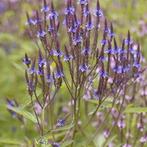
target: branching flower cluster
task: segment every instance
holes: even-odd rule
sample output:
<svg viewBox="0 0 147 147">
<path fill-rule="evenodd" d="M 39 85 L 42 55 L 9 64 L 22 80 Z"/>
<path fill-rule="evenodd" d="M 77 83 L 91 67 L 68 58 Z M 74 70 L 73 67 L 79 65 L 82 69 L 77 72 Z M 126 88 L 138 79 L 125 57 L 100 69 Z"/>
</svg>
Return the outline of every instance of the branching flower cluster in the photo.
<svg viewBox="0 0 147 147">
<path fill-rule="evenodd" d="M 39 130 L 42 137 L 49 133 L 52 135 L 52 139 L 43 140 L 43 143 L 52 144 L 53 147 L 58 147 L 67 140 L 71 140 L 71 146 L 76 146 L 77 135 L 84 136 L 87 144 L 92 142 L 93 138 L 101 131 L 101 126 L 104 131 L 104 137 L 107 138 L 112 134 L 113 130 L 118 131 L 125 147 L 131 146 L 129 143 L 129 138 L 131 138 L 131 129 L 125 130 L 128 134 L 124 142 L 123 138 L 125 135 L 123 130 L 127 127 L 125 121 L 126 116 L 122 113 L 126 106 L 135 100 L 138 81 L 141 77 L 143 70 L 141 66 L 142 57 L 139 44 L 135 42 L 128 31 L 127 37 L 122 39 L 118 40 L 113 28 L 113 24 L 108 22 L 106 19 L 98 1 L 95 10 L 90 10 L 88 0 L 79 0 L 78 4 L 71 0 L 67 0 L 66 8 L 62 11 L 58 12 L 55 9 L 53 2 L 49 3 L 45 0 L 44 3 L 40 11 L 36 11 L 34 16 L 30 16 L 27 12 L 27 25 L 29 26 L 28 33 L 39 50 L 31 59 L 26 53 L 23 62 L 27 68 L 25 72 L 25 76 L 28 92 L 31 98 L 33 110 L 36 117 Z M 62 87 L 64 87 L 66 105 L 62 106 L 59 115 L 55 112 L 55 104 L 60 98 L 60 94 L 63 90 Z M 62 127 L 64 127 L 70 124 L 70 126 L 59 140 L 55 138 L 56 131 L 52 131 Z M 135 116 L 139 121 L 138 128 L 142 131 L 144 114 Z M 87 134 L 85 131 L 89 127 L 96 130 L 90 133 L 92 137 L 87 138 Z M 147 142 L 146 132 L 143 137 L 140 138 L 140 142 L 143 143 Z M 107 102 L 111 102 L 111 105 L 103 105 Z M 65 116 L 59 119 L 60 115 Z"/>
</svg>

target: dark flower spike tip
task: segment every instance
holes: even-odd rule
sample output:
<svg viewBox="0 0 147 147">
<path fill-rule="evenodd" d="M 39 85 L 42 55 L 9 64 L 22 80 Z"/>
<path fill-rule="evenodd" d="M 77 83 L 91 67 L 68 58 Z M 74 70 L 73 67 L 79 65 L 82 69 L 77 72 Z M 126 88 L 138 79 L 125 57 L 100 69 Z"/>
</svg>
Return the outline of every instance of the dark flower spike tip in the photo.
<svg viewBox="0 0 147 147">
<path fill-rule="evenodd" d="M 104 31 L 105 33 L 109 33 L 110 32 L 108 28 L 107 21 L 106 17 L 105 20 Z"/>
<path fill-rule="evenodd" d="M 130 31 L 128 29 L 128 33 L 126 41 L 125 39 L 125 44 L 128 45 L 129 48 L 129 44 L 130 46 L 133 42 L 131 39 Z"/>
<path fill-rule="evenodd" d="M 64 11 L 64 14 L 67 15 L 74 15 L 75 11 L 74 5 L 73 7 L 72 4 L 71 0 L 68 0 L 67 2 L 67 6 Z"/>
<path fill-rule="evenodd" d="M 46 0 L 44 0 L 43 7 L 41 8 L 41 12 L 45 12 L 45 13 L 49 11 L 49 7 L 47 5 Z"/>
<path fill-rule="evenodd" d="M 97 4 L 95 12 L 94 10 L 94 15 L 98 17 L 104 16 L 103 15 L 103 13 L 101 9 L 100 8 L 99 0 L 97 0 Z"/>
<path fill-rule="evenodd" d="M 47 17 L 48 19 L 53 20 L 57 19 L 58 15 L 57 11 L 55 11 L 53 1 L 51 1 L 51 9 L 48 16 Z"/>
<path fill-rule="evenodd" d="M 118 48 L 117 43 L 115 37 L 114 40 L 114 49 L 116 54 L 118 54 Z"/>
<path fill-rule="evenodd" d="M 65 119 L 59 119 L 56 124 L 57 127 L 63 127 L 65 124 Z"/>
<path fill-rule="evenodd" d="M 97 0 L 97 10 L 101 9 L 100 8 L 100 5 L 99 0 Z"/>
<path fill-rule="evenodd" d="M 115 35 L 113 27 L 113 24 L 111 22 L 109 35 L 111 38 L 111 42 L 112 40 L 112 39 Z"/>
<path fill-rule="evenodd" d="M 28 69 L 28 73 L 31 74 L 37 73 L 36 72 L 35 67 L 36 59 L 34 59 L 32 63 L 32 64 L 31 68 Z"/>
<path fill-rule="evenodd" d="M 42 53 L 40 49 L 39 48 L 38 61 L 38 65 L 39 67 L 43 67 L 44 66 L 46 62 L 45 63 L 45 59 L 43 59 Z"/>
<path fill-rule="evenodd" d="M 93 29 L 94 28 L 94 24 L 93 26 L 91 19 L 91 15 L 89 13 L 88 17 L 89 15 L 88 20 L 88 21 L 86 25 L 86 29 L 89 31 Z"/>
<path fill-rule="evenodd" d="M 40 12 L 36 11 L 36 16 L 37 26 L 38 24 L 40 28 L 41 22 L 42 22 L 40 18 L 39 13 Z"/>
<path fill-rule="evenodd" d="M 79 4 L 83 5 L 87 5 L 88 4 L 88 0 L 79 0 Z"/>
<path fill-rule="evenodd" d="M 23 63 L 29 67 L 29 66 L 31 63 L 31 59 L 29 58 L 28 57 L 26 53 L 25 52 L 25 56 L 23 60 Z"/>
<path fill-rule="evenodd" d="M 85 64 L 83 64 L 79 66 L 79 70 L 82 72 L 86 72 L 88 70 L 88 66 Z"/>
<path fill-rule="evenodd" d="M 85 6 L 83 12 L 85 17 L 87 17 L 90 13 L 89 9 L 89 5 L 87 3 L 86 8 Z"/>
<path fill-rule="evenodd" d="M 69 55 L 69 53 L 66 46 L 65 45 L 64 50 L 65 50 L 64 61 L 69 61 L 73 59 L 73 56 L 71 55 Z"/>
</svg>

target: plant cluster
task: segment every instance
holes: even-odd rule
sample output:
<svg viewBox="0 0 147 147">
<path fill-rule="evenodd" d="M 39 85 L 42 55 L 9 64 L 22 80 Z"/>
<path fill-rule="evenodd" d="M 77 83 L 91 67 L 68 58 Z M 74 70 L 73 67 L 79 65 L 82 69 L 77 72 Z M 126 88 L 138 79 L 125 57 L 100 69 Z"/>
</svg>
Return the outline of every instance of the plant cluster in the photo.
<svg viewBox="0 0 147 147">
<path fill-rule="evenodd" d="M 146 118 L 144 113 L 128 113 L 134 110 L 129 104 L 140 103 L 139 106 L 143 106 L 147 103 L 146 96 L 147 95 L 146 90 L 145 76 L 143 74 L 144 69 L 140 66 L 143 58 L 141 52 L 140 45 L 135 42 L 128 31 L 127 37 L 118 40 L 113 28 L 113 24 L 108 22 L 106 19 L 98 1 L 95 10 L 90 10 L 88 0 L 79 0 L 78 5 L 71 0 L 67 0 L 66 8 L 60 13 L 56 11 L 53 2 L 49 3 L 45 0 L 41 11 L 37 11 L 32 17 L 27 13 L 28 34 L 32 39 L 38 49 L 37 56 L 35 52 L 31 59 L 26 53 L 23 62 L 26 65 L 25 76 L 28 92 L 31 98 L 32 108 L 37 120 L 36 126 L 40 136 L 37 142 L 42 144 L 51 145 L 54 147 L 65 146 L 95 146 L 93 140 L 99 136 L 103 136 L 104 139 L 103 146 L 107 146 L 119 145 L 119 143 L 124 147 L 133 147 L 136 145 L 144 145 L 147 141 L 147 134 L 145 126 Z M 57 106 L 56 103 L 60 103 L 60 98 L 64 101 L 63 105 Z M 61 95 L 63 88 L 64 90 L 64 99 Z M 14 105 L 8 101 L 10 106 Z M 62 41 L 64 37 L 66 41 Z M 137 100 L 139 96 L 141 100 Z M 80 142 L 78 138 L 82 138 Z"/>
</svg>

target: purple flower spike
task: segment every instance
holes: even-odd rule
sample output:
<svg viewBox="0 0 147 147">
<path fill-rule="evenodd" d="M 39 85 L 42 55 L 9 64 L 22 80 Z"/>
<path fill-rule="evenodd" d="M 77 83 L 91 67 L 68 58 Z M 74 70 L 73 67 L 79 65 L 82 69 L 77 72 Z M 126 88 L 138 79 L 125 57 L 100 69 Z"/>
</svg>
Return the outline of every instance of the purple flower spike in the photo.
<svg viewBox="0 0 147 147">
<path fill-rule="evenodd" d="M 88 0 L 79 0 L 79 3 L 82 5 L 87 5 L 88 4 Z"/>
<path fill-rule="evenodd" d="M 140 139 L 140 142 L 143 143 L 147 143 L 147 135 L 144 135 L 146 136 L 142 136 Z"/>
<path fill-rule="evenodd" d="M 86 29 L 89 31 L 93 29 L 94 27 L 94 25 L 90 22 L 89 21 L 86 25 Z"/>
<path fill-rule="evenodd" d="M 46 32 L 42 30 L 37 32 L 37 36 L 38 38 L 41 37 L 43 38 L 44 36 L 45 38 Z"/>
<path fill-rule="evenodd" d="M 36 71 L 35 68 L 30 68 L 28 71 L 29 74 L 33 74 L 37 72 Z"/>
<path fill-rule="evenodd" d="M 133 146 L 129 144 L 125 144 L 121 147 L 131 147 Z"/>
<path fill-rule="evenodd" d="M 49 73 L 46 77 L 47 84 L 48 83 L 52 83 L 53 82 L 53 78 Z"/>
<path fill-rule="evenodd" d="M 28 67 L 31 63 L 31 59 L 29 58 L 28 57 L 26 53 L 25 56 L 23 60 L 23 63 L 27 65 Z"/>
<path fill-rule="evenodd" d="M 82 37 L 80 36 L 78 36 L 73 39 L 73 44 L 76 45 L 77 45 L 77 44 L 82 42 Z"/>
<path fill-rule="evenodd" d="M 73 59 L 73 56 L 71 55 L 65 55 L 64 57 L 64 61 L 69 61 Z"/>
<path fill-rule="evenodd" d="M 82 50 L 82 54 L 85 55 L 89 55 L 90 53 L 90 48 L 85 48 Z"/>
<path fill-rule="evenodd" d="M 29 18 L 29 19 L 26 23 L 26 25 L 36 25 L 37 24 L 37 20 L 35 19 Z"/>
<path fill-rule="evenodd" d="M 50 11 L 49 16 L 48 14 L 47 18 L 52 20 L 53 19 L 57 19 L 58 15 L 59 16 L 57 12 L 55 10 L 51 10 L 53 11 Z"/>
<path fill-rule="evenodd" d="M 103 15 L 103 11 L 101 9 L 97 9 L 93 11 L 95 12 L 93 14 L 98 17 L 102 17 Z"/>
<path fill-rule="evenodd" d="M 88 8 L 88 4 L 86 8 L 85 6 L 83 12 L 85 17 L 87 17 L 90 13 L 89 9 Z"/>
<path fill-rule="evenodd" d="M 65 124 L 65 119 L 59 119 L 57 122 L 56 126 L 59 127 L 63 127 Z"/>
<path fill-rule="evenodd" d="M 64 77 L 64 75 L 61 71 L 57 71 L 55 75 L 55 78 L 58 79 Z"/>
<path fill-rule="evenodd" d="M 100 77 L 104 78 L 108 77 L 108 76 L 107 72 L 103 71 L 100 71 L 99 73 Z"/>
<path fill-rule="evenodd" d="M 44 74 L 42 66 L 41 68 L 40 66 L 37 72 L 38 75 L 43 75 Z"/>
<path fill-rule="evenodd" d="M 54 49 L 49 53 L 54 56 L 61 57 L 63 56 L 63 53 L 59 50 L 61 49 L 56 50 Z"/>
<path fill-rule="evenodd" d="M 124 121 L 122 119 L 118 121 L 117 126 L 121 129 L 125 128 L 126 125 Z"/>
<path fill-rule="evenodd" d="M 103 39 L 102 41 L 101 39 L 101 45 L 103 45 L 107 44 L 107 40 Z"/>
<path fill-rule="evenodd" d="M 72 6 L 69 7 L 64 10 L 64 14 L 67 15 L 73 15 L 75 11 L 75 8 Z"/>
<path fill-rule="evenodd" d="M 88 70 L 88 66 L 85 64 L 79 66 L 79 70 L 82 72 L 86 72 Z"/>
<path fill-rule="evenodd" d="M 41 12 L 48 12 L 49 11 L 49 7 L 46 5 L 47 6 L 43 6 L 41 9 Z"/>
<path fill-rule="evenodd" d="M 141 65 L 139 63 L 135 62 L 133 63 L 133 67 L 137 67 L 135 68 L 140 69 L 141 67 Z"/>
<path fill-rule="evenodd" d="M 52 142 L 52 147 L 60 147 L 60 144 L 55 142 L 53 144 Z"/>
</svg>

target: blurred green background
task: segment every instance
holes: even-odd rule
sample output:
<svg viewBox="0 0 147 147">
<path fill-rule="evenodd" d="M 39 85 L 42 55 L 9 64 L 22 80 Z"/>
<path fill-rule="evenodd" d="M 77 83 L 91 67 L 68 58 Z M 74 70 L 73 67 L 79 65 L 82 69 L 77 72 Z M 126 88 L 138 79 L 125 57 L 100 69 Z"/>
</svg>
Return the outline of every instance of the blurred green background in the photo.
<svg viewBox="0 0 147 147">
<path fill-rule="evenodd" d="M 40 0 L 0 0 L 0 127 L 1 125 L 0 132 L 0 142 L 7 142 L 9 138 L 25 139 L 24 138 L 25 133 L 21 127 L 20 128 L 21 123 L 11 117 L 6 108 L 5 103 L 5 98 L 14 98 L 21 104 L 26 102 L 29 98 L 26 88 L 24 76 L 24 66 L 22 63 L 22 59 L 26 51 L 28 54 L 34 53 L 36 49 L 32 42 L 27 36 L 26 25 L 25 27 L 26 18 L 25 14 L 27 10 L 31 13 L 34 9 L 38 8 L 42 5 Z M 116 34 L 121 34 L 120 37 L 126 35 L 129 29 L 134 39 L 140 42 L 144 56 L 147 58 L 147 0 L 100 0 L 101 7 L 103 10 L 105 15 L 109 21 L 113 22 Z M 59 1 L 57 0 L 53 0 L 55 4 L 57 9 L 63 9 L 64 0 Z M 93 6 L 96 4 L 96 0 L 89 0 Z M 25 130 L 30 132 L 32 130 Z M 38 5 L 35 4 L 38 3 Z"/>
</svg>

